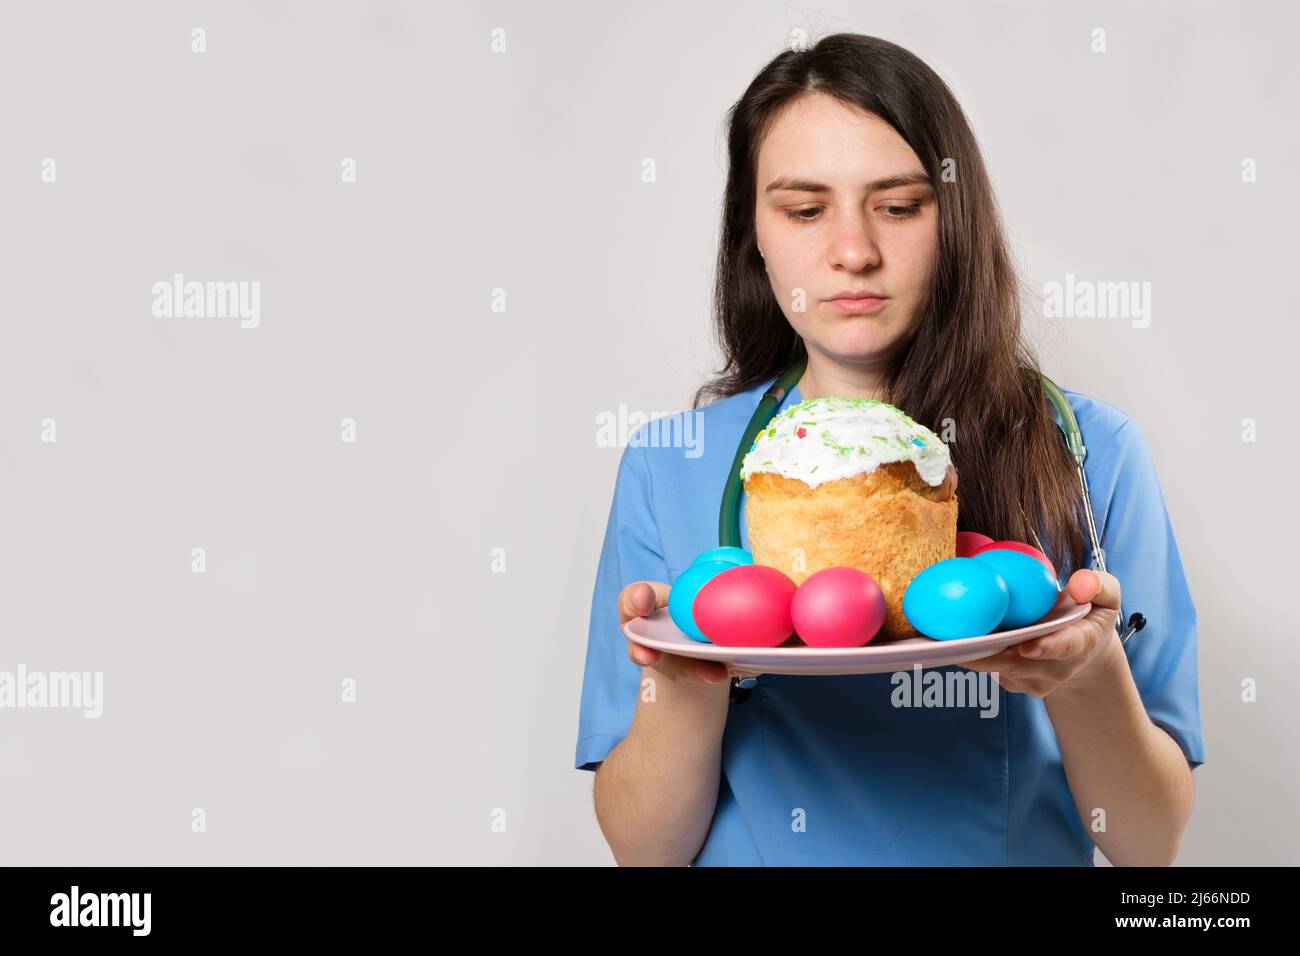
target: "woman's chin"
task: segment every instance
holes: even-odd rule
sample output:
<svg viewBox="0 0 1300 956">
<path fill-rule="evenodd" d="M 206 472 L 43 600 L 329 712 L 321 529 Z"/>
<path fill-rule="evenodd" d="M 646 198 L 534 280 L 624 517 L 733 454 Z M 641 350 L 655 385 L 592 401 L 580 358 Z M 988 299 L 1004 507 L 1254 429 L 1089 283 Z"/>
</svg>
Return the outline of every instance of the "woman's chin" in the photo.
<svg viewBox="0 0 1300 956">
<path fill-rule="evenodd" d="M 823 351 L 835 359 L 846 364 L 867 363 L 880 360 L 889 354 L 894 344 L 894 338 L 868 332 L 864 334 L 846 334 L 843 332 L 822 338 Z"/>
</svg>

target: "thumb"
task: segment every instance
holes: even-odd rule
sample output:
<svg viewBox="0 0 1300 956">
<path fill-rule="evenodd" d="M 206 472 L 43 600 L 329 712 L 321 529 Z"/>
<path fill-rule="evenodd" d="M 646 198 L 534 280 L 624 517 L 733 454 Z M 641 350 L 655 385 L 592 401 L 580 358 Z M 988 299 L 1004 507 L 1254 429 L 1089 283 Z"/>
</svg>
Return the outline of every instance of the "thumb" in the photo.
<svg viewBox="0 0 1300 956">
<path fill-rule="evenodd" d="M 642 581 L 628 586 L 621 596 L 622 605 L 630 613 L 624 616 L 649 616 L 660 606 L 668 603 L 669 585 L 656 582 Z"/>
<path fill-rule="evenodd" d="M 1120 607 L 1120 585 L 1118 579 L 1111 574 L 1090 569 L 1081 569 L 1072 574 L 1067 585 L 1067 589 L 1072 599 L 1079 603 L 1091 602 L 1094 606 L 1108 608 L 1118 611 Z"/>
<path fill-rule="evenodd" d="M 642 583 L 635 586 L 631 596 L 633 608 L 640 616 L 647 616 L 655 610 L 655 596 L 653 588 L 648 583 Z"/>
</svg>

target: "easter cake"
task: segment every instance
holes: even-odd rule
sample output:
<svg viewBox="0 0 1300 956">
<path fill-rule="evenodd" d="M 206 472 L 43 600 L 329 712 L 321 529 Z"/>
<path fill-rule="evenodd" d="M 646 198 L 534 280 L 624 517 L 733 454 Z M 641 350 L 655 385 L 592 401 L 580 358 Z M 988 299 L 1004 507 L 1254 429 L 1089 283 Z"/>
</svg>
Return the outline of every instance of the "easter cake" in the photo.
<svg viewBox="0 0 1300 956">
<path fill-rule="evenodd" d="M 893 405 L 870 399 L 829 397 L 805 400 L 783 411 L 757 436 L 739 471 L 747 497 L 745 511 L 753 561 L 780 569 L 798 584 L 822 568 L 841 566 L 857 568 L 874 578 L 885 598 L 886 615 L 880 638 L 891 639 L 919 636 L 902 612 L 903 595 L 913 578 L 930 565 L 955 556 L 958 506 L 956 493 L 957 477 L 945 442 Z"/>
</svg>

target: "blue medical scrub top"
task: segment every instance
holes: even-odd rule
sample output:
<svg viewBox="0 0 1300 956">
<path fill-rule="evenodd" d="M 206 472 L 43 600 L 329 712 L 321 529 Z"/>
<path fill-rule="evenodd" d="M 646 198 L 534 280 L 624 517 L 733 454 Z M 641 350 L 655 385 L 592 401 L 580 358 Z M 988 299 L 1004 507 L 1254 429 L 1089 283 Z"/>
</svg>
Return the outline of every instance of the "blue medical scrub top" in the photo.
<svg viewBox="0 0 1300 956">
<path fill-rule="evenodd" d="M 981 716 L 982 706 L 898 707 L 890 703 L 897 684 L 888 673 L 844 676 L 761 675 L 747 701 L 731 703 L 722 745 L 722 772 L 712 828 L 692 865 L 1093 865 L 1094 844 L 1074 808 L 1054 730 L 1042 699 L 997 688 L 997 716 Z M 702 551 L 717 546 L 718 508 L 727 473 L 746 424 L 772 380 L 707 406 L 653 420 L 635 430 L 622 454 L 594 587 L 574 766 L 591 771 L 627 735 L 640 689 L 642 668 L 629 659 L 615 604 L 624 586 L 642 580 L 673 582 Z M 1142 611 L 1149 623 L 1125 647 L 1135 682 L 1150 718 L 1174 738 L 1194 768 L 1204 761 L 1197 681 L 1197 616 L 1152 458 L 1137 423 L 1112 405 L 1067 389 L 1087 450 L 1085 468 L 1108 569 L 1121 583 L 1124 612 Z M 784 399 L 782 408 L 803 400 L 796 386 Z M 924 671 L 976 673 L 953 665 Z M 749 547 L 742 497 L 742 541 Z"/>
</svg>

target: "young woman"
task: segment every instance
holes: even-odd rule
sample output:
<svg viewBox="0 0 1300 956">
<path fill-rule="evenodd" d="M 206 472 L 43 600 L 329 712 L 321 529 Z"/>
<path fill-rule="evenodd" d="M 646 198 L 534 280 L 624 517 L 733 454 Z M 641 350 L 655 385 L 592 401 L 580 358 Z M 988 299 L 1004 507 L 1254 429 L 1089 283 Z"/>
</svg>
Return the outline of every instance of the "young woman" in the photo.
<svg viewBox="0 0 1300 956">
<path fill-rule="evenodd" d="M 643 425 L 623 453 L 595 584 L 575 766 L 595 770 L 597 820 L 620 865 L 1092 865 L 1095 845 L 1116 865 L 1165 865 L 1174 859 L 1193 804 L 1192 768 L 1204 761 L 1197 690 L 1195 611 L 1155 469 L 1138 425 L 1114 405 L 1065 389 L 1088 448 L 1085 466 L 1108 573 L 1094 571 L 1076 470 L 1042 389 L 1022 371 L 1039 367 L 1022 340 L 1018 287 L 981 154 L 958 103 L 941 79 L 912 53 L 878 38 L 839 33 L 804 51 L 784 51 L 759 73 L 730 114 L 729 161 L 714 304 L 725 369 L 694 400 L 703 452 L 648 446 Z M 1040 541 L 1075 601 L 1094 604 L 1086 618 L 963 668 L 1000 675 L 997 709 L 897 707 L 891 674 L 819 677 L 761 674 L 747 700 L 731 701 L 727 666 L 660 653 L 627 641 L 620 625 L 666 604 L 672 581 L 702 552 L 717 545 L 718 502 L 741 435 L 763 392 L 800 357 L 807 370 L 779 407 L 830 394 L 892 402 L 938 433 L 952 420 L 949 449 L 960 479 L 958 528 L 1025 542 Z M 1149 624 L 1126 645 L 1116 635 L 1122 584 L 1126 607 L 1140 608 Z"/>
</svg>

